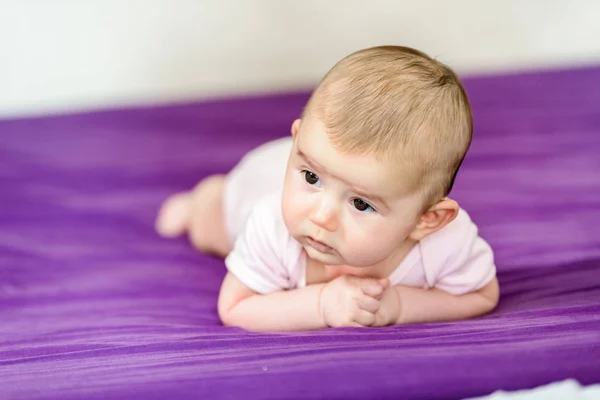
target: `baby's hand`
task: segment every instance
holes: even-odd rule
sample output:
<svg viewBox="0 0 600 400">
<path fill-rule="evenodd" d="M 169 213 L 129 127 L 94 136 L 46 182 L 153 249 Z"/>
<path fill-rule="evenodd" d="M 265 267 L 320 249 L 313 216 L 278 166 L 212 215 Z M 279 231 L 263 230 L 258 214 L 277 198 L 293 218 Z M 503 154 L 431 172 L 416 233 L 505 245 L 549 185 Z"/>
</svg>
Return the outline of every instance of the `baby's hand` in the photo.
<svg viewBox="0 0 600 400">
<path fill-rule="evenodd" d="M 383 279 L 379 280 L 373 279 L 368 279 L 345 275 L 341 276 L 326 284 L 321 293 L 320 298 L 320 309 L 322 317 L 326 325 L 332 327 L 357 326 L 373 326 L 378 320 L 377 313 L 381 305 L 381 300 L 384 293 L 390 286 L 389 279 Z"/>
<path fill-rule="evenodd" d="M 398 293 L 394 287 L 390 287 L 388 286 L 383 293 L 380 300 L 380 306 L 375 316 L 375 323 L 371 326 L 379 327 L 397 324 L 400 318 L 401 310 L 401 300 Z"/>
</svg>

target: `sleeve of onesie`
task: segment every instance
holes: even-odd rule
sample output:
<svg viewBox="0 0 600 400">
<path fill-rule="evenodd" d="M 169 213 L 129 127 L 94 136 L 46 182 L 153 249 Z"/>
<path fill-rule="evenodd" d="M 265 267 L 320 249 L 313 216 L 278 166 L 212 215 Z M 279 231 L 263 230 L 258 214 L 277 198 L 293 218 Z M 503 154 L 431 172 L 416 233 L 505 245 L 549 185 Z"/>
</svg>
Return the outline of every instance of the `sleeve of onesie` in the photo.
<svg viewBox="0 0 600 400">
<path fill-rule="evenodd" d="M 493 251 L 487 242 L 479 236 L 477 227 L 465 211 L 461 210 L 455 220 L 444 229 L 423 240 L 423 259 L 427 280 L 430 287 L 434 287 L 455 295 L 460 295 L 479 290 L 492 281 L 496 274 Z"/>
<path fill-rule="evenodd" d="M 255 292 L 262 294 L 288 289 L 290 285 L 290 280 L 283 261 L 283 248 L 284 232 L 281 232 L 283 221 L 276 217 L 280 211 L 280 205 L 277 198 L 267 196 L 257 202 L 246 222 L 245 227 L 234 243 L 234 247 L 225 260 L 228 271 L 237 277 L 242 283 Z"/>
</svg>

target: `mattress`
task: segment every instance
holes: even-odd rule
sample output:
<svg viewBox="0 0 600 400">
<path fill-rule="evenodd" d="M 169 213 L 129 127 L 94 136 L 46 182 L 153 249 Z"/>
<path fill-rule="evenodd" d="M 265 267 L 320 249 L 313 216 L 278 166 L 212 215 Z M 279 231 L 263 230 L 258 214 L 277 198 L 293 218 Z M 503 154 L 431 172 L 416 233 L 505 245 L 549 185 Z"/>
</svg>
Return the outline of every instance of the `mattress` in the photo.
<svg viewBox="0 0 600 400">
<path fill-rule="evenodd" d="M 307 91 L 156 106 L 133 107 L 0 121 L 0 397 L 9 399 L 192 398 L 313 398 L 342 399 L 375 398 L 445 399 L 484 395 L 497 390 L 522 389 L 571 378 L 586 386 L 600 382 L 600 78 L 600 66 L 464 78 L 475 118 L 475 138 L 452 195 L 469 213 L 495 252 L 502 295 L 498 309 L 489 315 L 467 321 L 390 327 L 333 329 L 312 332 L 259 334 L 220 325 L 216 309 L 218 290 L 226 271 L 222 260 L 196 252 L 185 238 L 170 240 L 159 238 L 152 227 L 160 203 L 171 193 L 189 188 L 206 175 L 227 172 L 247 151 L 264 142 L 286 135 L 308 97 Z"/>
</svg>

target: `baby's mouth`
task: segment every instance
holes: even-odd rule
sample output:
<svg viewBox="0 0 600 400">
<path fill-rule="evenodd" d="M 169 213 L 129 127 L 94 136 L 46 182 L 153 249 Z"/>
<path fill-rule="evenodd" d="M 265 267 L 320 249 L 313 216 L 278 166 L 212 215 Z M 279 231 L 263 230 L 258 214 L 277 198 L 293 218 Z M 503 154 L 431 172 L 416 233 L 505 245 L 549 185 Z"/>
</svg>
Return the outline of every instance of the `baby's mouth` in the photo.
<svg viewBox="0 0 600 400">
<path fill-rule="evenodd" d="M 316 250 L 322 253 L 328 253 L 332 252 L 333 248 L 327 245 L 326 244 L 316 240 L 311 237 L 307 237 L 306 240 L 308 245 L 315 249 Z"/>
</svg>

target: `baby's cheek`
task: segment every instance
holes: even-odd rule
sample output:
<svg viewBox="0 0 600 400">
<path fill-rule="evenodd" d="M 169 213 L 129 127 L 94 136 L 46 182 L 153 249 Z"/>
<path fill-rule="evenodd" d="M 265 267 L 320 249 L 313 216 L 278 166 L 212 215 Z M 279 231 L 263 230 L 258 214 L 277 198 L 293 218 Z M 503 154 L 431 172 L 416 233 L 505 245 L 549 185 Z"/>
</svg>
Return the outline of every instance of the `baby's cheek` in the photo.
<svg viewBox="0 0 600 400">
<path fill-rule="evenodd" d="M 288 230 L 294 235 L 302 218 L 302 216 L 300 207 L 302 202 L 299 202 L 299 196 L 289 192 L 284 194 L 282 201 L 282 211 L 284 222 Z"/>
<path fill-rule="evenodd" d="M 289 203 L 291 202 L 291 198 L 284 192 L 284 194 L 282 200 L 282 212 L 284 220 L 287 223 L 292 217 L 292 215 L 293 205 Z"/>
<path fill-rule="evenodd" d="M 353 227 L 355 228 L 346 234 L 350 246 L 360 255 L 365 258 L 377 257 L 383 252 L 389 251 L 389 243 L 390 239 L 387 232 L 384 230 L 375 226 L 371 226 L 368 224 L 364 224 Z"/>
<path fill-rule="evenodd" d="M 377 241 L 375 235 L 358 224 L 351 224 L 344 227 L 343 236 L 345 243 L 347 249 L 358 255 L 366 255 L 372 247 L 372 244 Z"/>
</svg>

